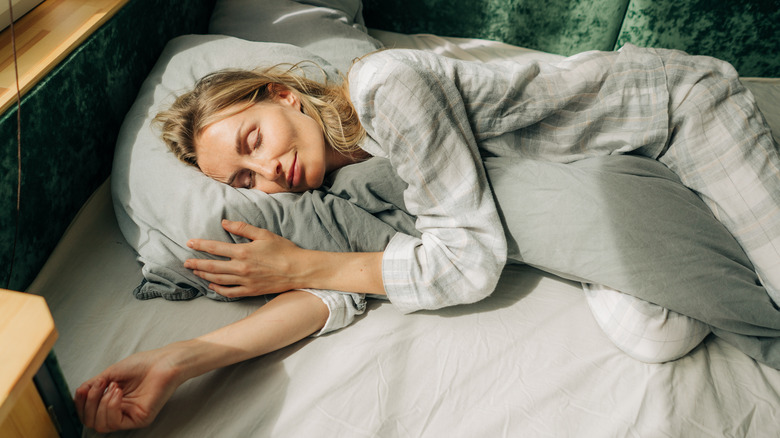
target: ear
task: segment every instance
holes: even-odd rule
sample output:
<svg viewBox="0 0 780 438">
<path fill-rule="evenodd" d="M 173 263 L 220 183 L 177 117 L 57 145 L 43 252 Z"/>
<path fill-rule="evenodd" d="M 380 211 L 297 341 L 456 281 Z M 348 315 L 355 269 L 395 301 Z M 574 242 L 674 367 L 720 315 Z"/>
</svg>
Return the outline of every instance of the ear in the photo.
<svg viewBox="0 0 780 438">
<path fill-rule="evenodd" d="M 301 110 L 301 103 L 297 93 L 282 84 L 276 83 L 267 84 L 272 97 L 273 101 L 279 103 L 291 106 L 292 107 L 299 111 Z"/>
</svg>

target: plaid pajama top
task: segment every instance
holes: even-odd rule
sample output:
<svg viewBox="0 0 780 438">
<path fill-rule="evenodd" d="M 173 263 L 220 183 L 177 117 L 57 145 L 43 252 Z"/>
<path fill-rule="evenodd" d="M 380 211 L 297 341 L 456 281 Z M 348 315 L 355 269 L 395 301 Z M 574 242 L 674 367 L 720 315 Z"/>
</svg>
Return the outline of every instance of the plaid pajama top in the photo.
<svg viewBox="0 0 780 438">
<path fill-rule="evenodd" d="M 421 239 L 398 233 L 384 250 L 382 272 L 387 298 L 404 313 L 478 301 L 491 293 L 507 260 L 507 240 L 480 157 L 486 156 L 534 158 L 558 162 L 568 162 L 599 155 L 635 153 L 658 159 L 669 150 L 670 104 L 685 98 L 687 88 L 677 86 L 670 95 L 669 59 L 685 59 L 673 72 L 703 78 L 712 70 L 731 67 L 713 58 L 699 59 L 676 52 L 641 48 L 629 45 L 617 52 L 586 52 L 553 64 L 540 62 L 484 64 L 450 59 L 427 52 L 408 50 L 387 50 L 370 55 L 355 64 L 349 74 L 351 99 L 369 136 L 361 147 L 371 154 L 388 158 L 400 177 L 410 185 L 403 195 L 408 211 L 417 216 L 416 228 L 422 233 Z M 322 333 L 348 325 L 365 306 L 361 295 L 312 290 L 331 308 L 331 317 Z M 685 175 L 698 169 L 701 163 L 680 161 L 669 164 L 685 182 Z M 768 149 L 776 148 L 769 135 Z M 709 203 L 710 208 L 717 210 L 717 203 Z"/>
</svg>

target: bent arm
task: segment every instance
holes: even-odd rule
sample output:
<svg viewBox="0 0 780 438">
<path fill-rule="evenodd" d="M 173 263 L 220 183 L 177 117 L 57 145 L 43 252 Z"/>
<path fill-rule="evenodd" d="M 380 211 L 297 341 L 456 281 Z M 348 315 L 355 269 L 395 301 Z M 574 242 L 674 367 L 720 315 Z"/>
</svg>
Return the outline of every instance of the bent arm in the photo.
<svg viewBox="0 0 780 438">
<path fill-rule="evenodd" d="M 246 318 L 194 339 L 173 343 L 159 349 L 137 353 L 113 365 L 80 386 L 75 392 L 75 403 L 80 418 L 85 425 L 101 433 L 149 426 L 178 386 L 190 379 L 215 369 L 233 364 L 280 349 L 316 332 L 324 326 L 328 316 L 328 309 L 321 299 L 305 291 L 294 291 L 278 296 Z"/>
<path fill-rule="evenodd" d="M 389 50 L 370 55 L 352 66 L 349 77 L 351 98 L 369 137 L 362 147 L 373 155 L 388 158 L 399 177 L 407 183 L 404 199 L 407 210 L 417 217 L 416 228 L 421 234 L 420 238 L 398 233 L 391 239 L 384 252 L 382 262 L 383 287 L 394 306 L 404 312 L 475 302 L 492 293 L 506 260 L 506 238 L 458 84 L 458 72 L 444 65 L 442 58 L 418 52 Z"/>
<path fill-rule="evenodd" d="M 196 275 L 210 282 L 209 287 L 216 292 L 227 297 L 253 296 L 308 288 L 334 290 L 345 292 L 385 295 L 382 279 L 382 252 L 334 252 L 302 249 L 286 238 L 242 222 L 223 220 L 223 226 L 227 232 L 250 239 L 250 243 L 236 244 L 210 240 L 192 239 L 187 244 L 193 249 L 223 257 L 229 260 L 188 259 L 183 266 L 193 270 Z"/>
</svg>

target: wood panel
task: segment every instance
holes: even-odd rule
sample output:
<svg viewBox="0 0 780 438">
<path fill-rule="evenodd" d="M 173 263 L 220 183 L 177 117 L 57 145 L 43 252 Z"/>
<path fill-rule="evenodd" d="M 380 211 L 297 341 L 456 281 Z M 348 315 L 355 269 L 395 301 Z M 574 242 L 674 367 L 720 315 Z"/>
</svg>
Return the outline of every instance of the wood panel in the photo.
<svg viewBox="0 0 780 438">
<path fill-rule="evenodd" d="M 42 297 L 31 294 L 0 289 L 0 358 L 0 418 L 0 424 L 16 404 L 51 350 L 57 337 L 53 319 L 45 301 Z"/>
<path fill-rule="evenodd" d="M 30 89 L 75 48 L 130 0 L 46 0 L 16 22 L 15 28 L 20 87 L 22 95 Z M 14 68 L 11 32 L 10 26 L 0 34 L 0 114 L 16 103 L 16 76 Z"/>
<path fill-rule="evenodd" d="M 59 437 L 59 433 L 54 425 L 34 384 L 30 381 L 21 392 L 20 396 L 15 404 L 13 409 L 7 416 L 4 421 L 0 422 L 0 435 L 4 438 L 55 438 Z"/>
</svg>

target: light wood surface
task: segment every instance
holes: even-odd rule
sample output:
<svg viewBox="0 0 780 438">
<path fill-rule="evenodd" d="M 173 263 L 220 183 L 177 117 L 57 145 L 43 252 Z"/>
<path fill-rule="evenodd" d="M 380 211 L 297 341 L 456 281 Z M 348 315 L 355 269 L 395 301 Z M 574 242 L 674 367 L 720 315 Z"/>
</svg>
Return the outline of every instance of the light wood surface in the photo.
<svg viewBox="0 0 780 438">
<path fill-rule="evenodd" d="M 15 23 L 16 46 L 19 68 L 19 79 L 21 91 L 23 95 L 90 35 L 130 0 L 46 0 Z M 0 115 L 15 104 L 17 95 L 10 27 L 0 33 Z"/>
<path fill-rule="evenodd" d="M 4 421 L 0 422 L 0 435 L 4 438 L 58 438 L 59 434 L 50 417 L 44 404 L 33 383 L 29 382 L 23 390 L 13 409 L 7 416 Z"/>
<path fill-rule="evenodd" d="M 36 295 L 0 289 L 0 425 L 21 398 L 27 386 L 31 385 L 32 378 L 43 363 L 57 337 L 53 319 L 44 299 Z"/>
</svg>

